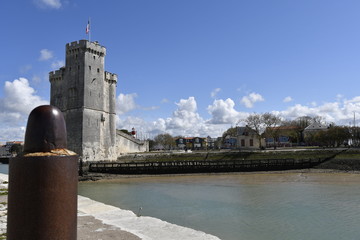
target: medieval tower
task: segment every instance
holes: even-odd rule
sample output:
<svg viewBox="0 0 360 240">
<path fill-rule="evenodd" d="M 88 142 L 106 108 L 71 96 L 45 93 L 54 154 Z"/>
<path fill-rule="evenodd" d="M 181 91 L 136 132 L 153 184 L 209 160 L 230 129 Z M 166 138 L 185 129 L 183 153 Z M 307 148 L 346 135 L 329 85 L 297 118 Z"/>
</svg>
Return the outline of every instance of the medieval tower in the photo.
<svg viewBox="0 0 360 240">
<path fill-rule="evenodd" d="M 95 42 L 90 42 L 86 40 L 66 44 L 66 57 L 65 66 L 54 72 L 50 72 L 49 77 L 51 85 L 51 94 L 50 104 L 59 108 L 63 113 L 67 124 L 68 140 L 68 148 L 74 151 L 80 155 L 84 161 L 111 160 L 115 160 L 118 153 L 116 123 L 116 114 L 115 110 L 117 75 L 105 71 L 105 62 L 106 48 Z"/>
</svg>

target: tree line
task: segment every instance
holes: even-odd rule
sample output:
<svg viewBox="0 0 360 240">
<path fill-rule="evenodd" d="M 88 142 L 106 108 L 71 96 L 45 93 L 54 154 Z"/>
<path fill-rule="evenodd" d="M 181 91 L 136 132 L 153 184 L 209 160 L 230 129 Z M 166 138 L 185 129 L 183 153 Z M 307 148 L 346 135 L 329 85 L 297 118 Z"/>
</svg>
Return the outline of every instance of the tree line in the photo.
<svg viewBox="0 0 360 240">
<path fill-rule="evenodd" d="M 251 114 L 246 118 L 238 121 L 237 125 L 245 125 L 254 132 L 260 144 L 262 143 L 262 139 L 269 138 L 273 139 L 275 148 L 280 136 L 287 136 L 292 144 L 298 146 L 303 145 L 312 146 L 335 147 L 350 145 L 356 147 L 360 147 L 360 128 L 353 126 L 342 126 L 331 123 L 326 123 L 325 119 L 319 116 L 312 117 L 308 116 L 299 117 L 293 120 L 284 119 L 278 115 L 266 112 L 268 113 L 255 113 Z M 175 140 L 182 136 L 173 136 L 167 133 L 157 135 L 153 140 L 150 140 L 150 149 L 176 149 L 176 144 Z M 311 131 L 304 133 L 305 129 L 310 125 L 316 123 L 327 127 L 322 131 Z M 227 136 L 236 137 L 237 131 L 237 127 L 231 127 L 222 133 L 222 140 Z M 261 149 L 266 146 L 260 145 Z"/>
</svg>

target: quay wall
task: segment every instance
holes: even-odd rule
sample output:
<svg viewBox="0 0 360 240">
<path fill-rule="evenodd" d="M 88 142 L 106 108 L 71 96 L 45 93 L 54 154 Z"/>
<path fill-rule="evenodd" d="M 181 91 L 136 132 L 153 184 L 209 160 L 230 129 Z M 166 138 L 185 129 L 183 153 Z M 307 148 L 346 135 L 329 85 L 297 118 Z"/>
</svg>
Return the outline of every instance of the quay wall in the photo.
<svg viewBox="0 0 360 240">
<path fill-rule="evenodd" d="M 133 153 L 148 152 L 149 150 L 149 145 L 148 141 L 142 141 L 134 138 L 134 137 L 117 130 L 116 135 L 117 145 L 116 143 L 117 156 L 119 156 L 128 153 Z"/>
</svg>

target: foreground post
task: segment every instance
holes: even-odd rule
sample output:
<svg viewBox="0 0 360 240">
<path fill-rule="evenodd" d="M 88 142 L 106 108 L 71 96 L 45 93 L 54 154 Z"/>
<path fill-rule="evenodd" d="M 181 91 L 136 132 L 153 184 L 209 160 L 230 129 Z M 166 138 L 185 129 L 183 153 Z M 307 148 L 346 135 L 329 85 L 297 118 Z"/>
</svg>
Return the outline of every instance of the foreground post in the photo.
<svg viewBox="0 0 360 240">
<path fill-rule="evenodd" d="M 20 240 L 24 239 L 29 240 L 76 240 L 77 226 L 77 192 L 78 170 L 78 156 L 74 153 L 66 149 L 67 145 L 66 138 L 67 136 L 64 118 L 60 110 L 52 106 L 46 105 L 35 108 L 31 113 L 29 117 L 25 136 L 24 155 L 9 160 L 9 184 L 8 207 L 7 240 Z"/>
</svg>

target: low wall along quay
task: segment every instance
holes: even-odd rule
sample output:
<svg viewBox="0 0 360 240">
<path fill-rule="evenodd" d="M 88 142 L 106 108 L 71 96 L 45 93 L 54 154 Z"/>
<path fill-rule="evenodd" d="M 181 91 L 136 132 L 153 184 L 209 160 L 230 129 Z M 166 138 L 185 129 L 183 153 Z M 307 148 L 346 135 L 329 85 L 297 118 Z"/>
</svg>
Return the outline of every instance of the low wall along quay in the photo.
<svg viewBox="0 0 360 240">
<path fill-rule="evenodd" d="M 290 159 L 278 159 L 256 160 L 210 161 L 171 161 L 151 162 L 147 161 L 141 162 L 115 163 L 91 163 L 89 167 L 89 172 L 117 174 L 161 174 L 184 173 L 196 173 L 229 172 L 254 171 L 284 170 L 293 169 L 311 168 L 323 162 L 325 159 L 306 159 L 302 160 Z"/>
</svg>

